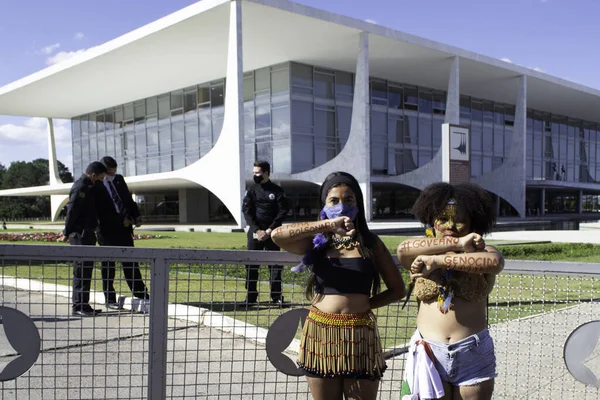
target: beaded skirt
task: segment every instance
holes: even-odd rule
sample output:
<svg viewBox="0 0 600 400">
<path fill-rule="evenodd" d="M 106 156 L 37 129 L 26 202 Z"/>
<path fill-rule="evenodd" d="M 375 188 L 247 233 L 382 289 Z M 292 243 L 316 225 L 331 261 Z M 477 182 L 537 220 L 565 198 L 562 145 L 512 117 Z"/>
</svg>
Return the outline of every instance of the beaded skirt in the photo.
<svg viewBox="0 0 600 400">
<path fill-rule="evenodd" d="M 298 365 L 307 372 L 307 376 L 312 377 L 330 378 L 343 377 L 358 379 L 380 379 L 386 367 L 382 352 L 381 341 L 379 336 L 374 314 L 370 312 L 355 314 L 336 314 L 324 312 L 312 306 L 308 315 L 302 332 Z"/>
</svg>

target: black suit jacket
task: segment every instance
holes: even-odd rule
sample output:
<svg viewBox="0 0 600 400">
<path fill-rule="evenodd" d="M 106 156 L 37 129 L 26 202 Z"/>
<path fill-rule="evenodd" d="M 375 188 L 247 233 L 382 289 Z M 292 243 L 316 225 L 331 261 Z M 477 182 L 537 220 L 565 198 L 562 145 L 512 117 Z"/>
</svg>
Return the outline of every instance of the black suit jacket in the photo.
<svg viewBox="0 0 600 400">
<path fill-rule="evenodd" d="M 125 206 L 130 217 L 135 220 L 141 216 L 137 203 L 133 200 L 132 195 L 128 188 L 123 176 L 119 174 L 116 174 L 113 183 L 116 188 L 119 195 Z"/>
<path fill-rule="evenodd" d="M 131 219 L 136 219 L 141 216 L 137 204 L 133 200 L 126 183 L 121 175 L 116 175 L 113 182 L 118 194 L 126 209 L 126 214 L 117 211 L 111 196 L 103 181 L 97 182 L 95 201 L 98 218 L 98 229 L 103 236 L 110 236 L 122 232 L 124 228 L 124 219 L 126 215 Z"/>
</svg>

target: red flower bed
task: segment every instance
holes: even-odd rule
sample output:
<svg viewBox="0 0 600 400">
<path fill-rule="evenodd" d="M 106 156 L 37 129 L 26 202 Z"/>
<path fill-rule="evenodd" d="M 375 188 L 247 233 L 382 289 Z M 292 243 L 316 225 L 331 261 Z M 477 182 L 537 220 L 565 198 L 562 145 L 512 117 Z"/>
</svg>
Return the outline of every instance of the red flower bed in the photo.
<svg viewBox="0 0 600 400">
<path fill-rule="evenodd" d="M 18 233 L 0 233 L 0 241 L 8 241 L 15 242 L 20 241 L 43 242 L 59 242 L 63 241 L 63 237 L 62 233 L 58 232 L 22 232 Z M 166 238 L 167 236 L 160 235 L 146 234 L 134 234 L 134 240 L 159 239 Z"/>
</svg>

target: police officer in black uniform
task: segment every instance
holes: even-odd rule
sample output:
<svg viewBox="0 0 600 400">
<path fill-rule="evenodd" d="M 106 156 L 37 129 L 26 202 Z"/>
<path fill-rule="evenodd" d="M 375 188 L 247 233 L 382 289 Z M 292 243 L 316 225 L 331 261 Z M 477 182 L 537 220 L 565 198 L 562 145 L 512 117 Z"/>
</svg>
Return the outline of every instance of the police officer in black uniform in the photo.
<svg viewBox="0 0 600 400">
<path fill-rule="evenodd" d="M 72 185 L 69 195 L 65 225 L 63 232 L 64 237 L 68 239 L 70 245 L 83 245 L 96 246 L 96 241 L 97 214 L 96 212 L 94 190 L 95 183 L 103 180 L 107 171 L 105 166 L 99 162 L 93 162 L 87 166 L 85 173 Z M 72 310 L 74 315 L 93 316 L 101 311 L 92 308 L 89 304 L 90 291 L 93 268 L 93 261 L 75 261 L 73 269 L 73 277 Z"/>
<path fill-rule="evenodd" d="M 288 212 L 288 202 L 282 188 L 270 181 L 270 164 L 265 161 L 255 161 L 253 169 L 253 177 L 255 184 L 247 189 L 243 202 L 242 210 L 249 228 L 248 233 L 248 250 L 258 250 L 279 251 L 280 247 L 273 242 L 270 236 L 272 230 L 280 226 Z M 257 282 L 259 265 L 246 265 L 246 284 L 247 296 L 243 304 L 246 307 L 256 305 L 258 300 Z M 282 294 L 281 278 L 283 266 L 279 265 L 269 265 L 272 304 L 285 306 Z"/>
</svg>

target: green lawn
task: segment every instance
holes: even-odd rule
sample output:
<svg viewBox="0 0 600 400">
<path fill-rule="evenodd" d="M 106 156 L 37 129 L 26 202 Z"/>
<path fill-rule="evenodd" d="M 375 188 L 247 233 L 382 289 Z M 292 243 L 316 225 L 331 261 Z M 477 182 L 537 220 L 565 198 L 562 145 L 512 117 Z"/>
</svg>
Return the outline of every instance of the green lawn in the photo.
<svg viewBox="0 0 600 400">
<path fill-rule="evenodd" d="M 544 275 L 525 275 L 501 274 L 490 298 L 490 323 L 496 323 L 558 309 L 600 297 L 600 280 L 587 278 Z M 236 310 L 232 302 L 244 300 L 245 294 L 244 281 L 245 271 L 243 265 L 186 265 L 172 265 L 170 277 L 170 302 L 183 303 L 205 307 L 258 326 L 268 327 L 282 311 L 264 304 L 249 310 Z M 506 245 L 496 242 L 507 259 L 523 259 L 569 261 L 600 262 L 600 246 L 588 244 L 565 244 L 557 243 L 530 245 Z M 144 232 L 139 233 L 150 233 L 162 235 L 168 238 L 140 240 L 136 241 L 136 247 L 174 248 L 245 249 L 246 235 L 242 233 L 158 232 Z M 378 320 L 385 348 L 405 343 L 414 331 L 416 310 L 414 297 L 406 310 L 401 310 L 399 303 L 377 310 Z M 5 264 L 1 268 L 2 275 L 15 276 L 66 285 L 71 285 L 71 268 L 66 264 L 51 263 L 37 266 L 12 266 Z M 307 305 L 304 293 L 304 286 L 307 273 L 295 274 L 284 266 L 284 297 L 296 305 Z M 263 303 L 269 299 L 268 268 L 261 267 L 259 290 Z M 407 237 L 383 236 L 383 241 L 393 254 L 398 244 Z M 118 293 L 128 293 L 128 289 L 119 269 L 115 283 Z M 95 268 L 93 289 L 101 292 L 101 285 L 99 268 Z M 147 265 L 142 265 L 142 271 L 146 282 L 150 282 Z M 10 244 L 41 244 L 29 242 L 0 242 Z M 46 243 L 53 245 L 66 245 L 63 243 Z"/>
<path fill-rule="evenodd" d="M 596 263 L 600 263 L 600 245 L 593 244 L 561 243 L 527 244 L 519 245 L 512 241 L 489 241 L 489 243 L 499 247 L 506 259 L 540 260 L 557 261 L 574 261 Z M 172 232 L 158 231 L 139 231 L 140 234 L 151 234 L 165 236 L 161 239 L 154 239 L 136 240 L 135 247 L 162 248 L 189 248 L 242 250 L 246 248 L 246 233 L 237 233 Z M 398 244 L 409 237 L 406 236 L 380 236 L 392 254 L 395 254 Z M 67 245 L 67 243 L 61 242 L 6 242 L 0 241 L 0 244 L 30 244 Z M 41 232 L 34 230 L 9 230 L 0 232 Z"/>
<path fill-rule="evenodd" d="M 264 303 L 269 299 L 268 270 L 265 266 L 261 268 L 259 290 L 262 303 L 258 307 L 247 310 L 236 309 L 233 302 L 243 300 L 245 296 L 244 279 L 244 267 L 240 265 L 174 265 L 171 270 L 169 302 L 203 307 L 267 329 L 282 311 Z M 513 319 L 555 310 L 599 297 L 600 289 L 600 281 L 575 277 L 569 278 L 554 276 L 509 275 L 505 274 L 498 277 L 497 285 L 490 297 L 490 324 L 500 323 Z M 376 310 L 381 334 L 386 348 L 404 344 L 413 332 L 415 324 L 416 303 L 413 297 L 408 308 L 401 311 L 401 302 Z M 66 264 L 56 264 L 52 263 L 39 266 L 2 266 L 2 275 L 15 276 L 37 280 L 49 283 L 71 285 L 71 268 Z M 304 294 L 304 284 L 307 274 L 293 274 L 285 266 L 284 273 L 284 298 L 298 307 L 307 304 Z M 126 295 L 129 291 L 119 269 L 114 283 L 118 292 Z M 95 268 L 93 290 L 101 291 L 100 268 Z M 145 282 L 150 283 L 149 271 L 146 265 L 142 265 L 142 272 Z"/>
</svg>

